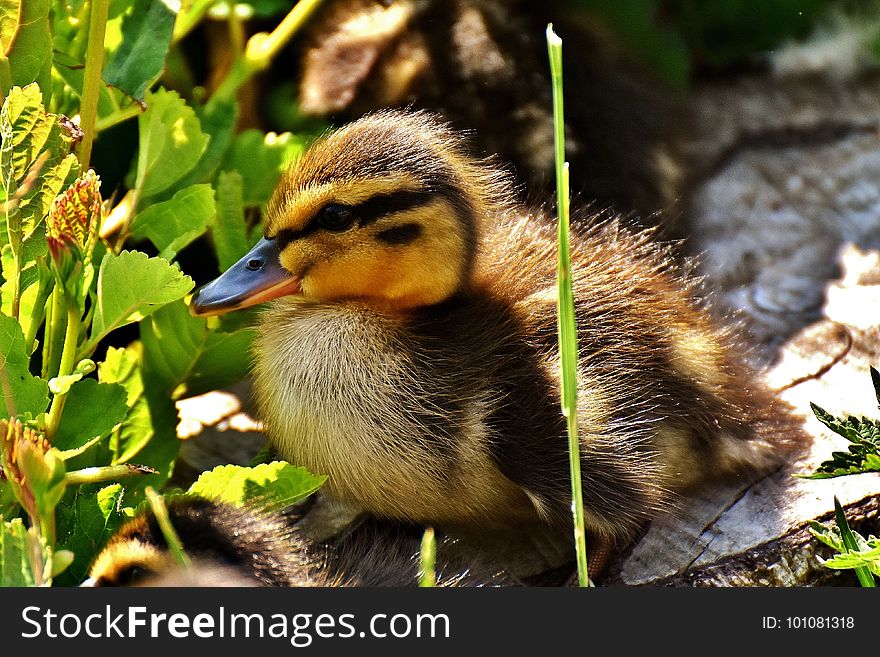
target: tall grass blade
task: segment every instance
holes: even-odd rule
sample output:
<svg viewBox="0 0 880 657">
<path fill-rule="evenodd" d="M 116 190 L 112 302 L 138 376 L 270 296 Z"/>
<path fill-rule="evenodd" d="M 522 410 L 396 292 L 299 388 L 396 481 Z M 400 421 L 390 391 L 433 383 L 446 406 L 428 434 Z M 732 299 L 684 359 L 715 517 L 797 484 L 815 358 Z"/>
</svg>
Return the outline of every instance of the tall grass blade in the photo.
<svg viewBox="0 0 880 657">
<path fill-rule="evenodd" d="M 853 534 L 849 526 L 844 512 L 836 495 L 834 501 L 836 521 L 839 529 L 842 541 L 848 551 L 859 552 L 859 547 Z M 868 588 L 876 587 L 876 583 L 873 575 L 867 567 L 862 566 L 854 569 L 861 586 Z"/>
<path fill-rule="evenodd" d="M 555 160 L 556 165 L 558 228 L 558 328 L 562 383 L 562 411 L 567 421 L 575 544 L 577 559 L 579 586 L 589 586 L 580 465 L 580 447 L 577 417 L 577 377 L 578 351 L 569 244 L 569 206 L 570 198 L 568 172 L 568 164 L 565 160 L 562 66 L 562 41 L 553 31 L 551 23 L 546 31 L 553 92 Z"/>
<path fill-rule="evenodd" d="M 182 567 L 187 568 L 191 567 L 191 561 L 184 551 L 182 544 L 174 528 L 171 523 L 167 508 L 163 497 L 156 492 L 153 488 L 148 486 L 145 491 L 148 502 L 159 526 L 171 554 L 177 563 Z"/>
<path fill-rule="evenodd" d="M 421 558 L 421 574 L 419 583 L 419 587 L 432 587 L 436 586 L 436 572 L 435 568 L 436 558 L 436 542 L 433 528 L 429 527 L 424 531 L 421 543 L 420 560 Z"/>
</svg>

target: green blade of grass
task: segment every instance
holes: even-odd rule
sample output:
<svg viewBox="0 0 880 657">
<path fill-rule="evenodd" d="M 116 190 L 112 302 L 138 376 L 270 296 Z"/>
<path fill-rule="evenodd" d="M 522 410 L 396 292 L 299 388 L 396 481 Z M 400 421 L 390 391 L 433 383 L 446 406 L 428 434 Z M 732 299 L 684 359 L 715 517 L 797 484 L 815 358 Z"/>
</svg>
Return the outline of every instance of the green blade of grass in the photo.
<svg viewBox="0 0 880 657">
<path fill-rule="evenodd" d="M 859 547 L 853 534 L 849 526 L 844 512 L 836 495 L 834 501 L 836 521 L 840 532 L 842 541 L 847 550 L 855 552 L 859 551 Z M 861 586 L 868 588 L 872 588 L 877 586 L 873 575 L 867 567 L 863 566 L 854 569 Z"/>
<path fill-rule="evenodd" d="M 419 587 L 432 587 L 436 586 L 436 573 L 435 569 L 436 557 L 436 542 L 433 528 L 429 527 L 424 531 L 421 543 L 420 559 L 421 561 L 421 574 L 419 582 Z"/>
<path fill-rule="evenodd" d="M 546 33 L 553 91 L 555 159 L 557 186 L 558 234 L 558 329 L 562 383 L 562 411 L 567 421 L 575 544 L 577 559 L 579 586 L 589 586 L 580 462 L 580 448 L 577 417 L 577 375 L 578 351 L 569 243 L 569 191 L 568 164 L 565 160 L 564 145 L 564 121 L 562 67 L 562 41 L 553 31 L 551 23 Z"/>
<path fill-rule="evenodd" d="M 173 527 L 163 497 L 157 493 L 153 488 L 148 486 L 145 490 L 147 499 L 172 556 L 179 565 L 188 569 L 191 565 L 191 561 L 184 551 L 179 537 Z"/>
</svg>

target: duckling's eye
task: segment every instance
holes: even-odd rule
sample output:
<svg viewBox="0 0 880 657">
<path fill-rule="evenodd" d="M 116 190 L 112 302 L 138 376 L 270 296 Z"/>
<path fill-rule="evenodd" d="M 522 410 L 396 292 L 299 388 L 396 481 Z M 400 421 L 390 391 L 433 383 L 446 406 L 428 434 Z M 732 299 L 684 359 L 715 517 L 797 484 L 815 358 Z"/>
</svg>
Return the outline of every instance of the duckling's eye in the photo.
<svg viewBox="0 0 880 657">
<path fill-rule="evenodd" d="M 116 576 L 115 582 L 117 586 L 128 586 L 143 579 L 147 576 L 151 574 L 150 570 L 144 567 L 137 565 L 129 565 L 119 571 Z"/>
<path fill-rule="evenodd" d="M 331 204 L 324 207 L 320 212 L 317 218 L 317 223 L 320 227 L 331 231 L 338 232 L 345 230 L 351 226 L 354 220 L 354 214 L 350 208 L 339 204 Z"/>
</svg>

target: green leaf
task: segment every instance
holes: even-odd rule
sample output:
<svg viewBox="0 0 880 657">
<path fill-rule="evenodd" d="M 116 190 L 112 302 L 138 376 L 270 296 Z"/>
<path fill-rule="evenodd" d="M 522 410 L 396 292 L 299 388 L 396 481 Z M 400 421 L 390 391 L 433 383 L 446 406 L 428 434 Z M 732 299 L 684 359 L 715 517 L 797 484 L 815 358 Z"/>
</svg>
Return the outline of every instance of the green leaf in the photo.
<svg viewBox="0 0 880 657">
<path fill-rule="evenodd" d="M 49 21 L 50 0 L 3 0 L 0 4 L 0 55 L 8 60 L 9 70 L 9 77 L 3 81 L 2 92 L 7 94 L 13 85 L 22 86 L 35 82 L 49 94 L 51 89 L 52 43 Z"/>
<path fill-rule="evenodd" d="M 32 260 L 23 267 L 20 279 L 21 291 L 19 320 L 23 331 L 27 331 L 30 324 L 32 313 L 40 291 L 40 286 L 36 284 L 40 281 L 41 274 L 45 279 L 44 283 L 48 285 L 52 276 L 48 269 Z M 0 307 L 0 312 L 8 316 L 12 316 L 12 279 L 14 275 L 12 250 L 11 245 L 7 244 L 2 247 L 2 272 L 4 281 L 0 289 L 0 296 L 2 300 Z M 22 260 L 26 261 L 30 259 L 28 254 L 22 254 Z"/>
<path fill-rule="evenodd" d="M 255 330 L 251 327 L 246 327 L 227 333 L 209 330 L 206 319 L 191 316 L 186 305 L 182 301 L 167 306 L 141 324 L 141 338 L 145 354 L 144 377 L 148 386 L 162 391 L 176 399 L 223 387 L 243 378 L 248 372 L 250 364 L 250 346 L 255 336 Z"/>
<path fill-rule="evenodd" d="M 139 149 L 137 165 L 136 187 L 140 189 L 143 197 L 154 195 L 167 189 L 195 167 L 207 147 L 209 137 L 202 132 L 199 121 L 194 112 L 176 92 L 161 89 L 147 95 L 147 109 L 139 118 Z"/>
<path fill-rule="evenodd" d="M 296 138 L 290 133 L 283 133 L 279 135 L 272 133 L 265 134 L 255 129 L 249 129 L 237 135 L 221 166 L 221 170 L 228 171 L 236 170 L 243 176 L 244 206 L 258 206 L 267 202 L 275 188 L 281 173 L 295 157 L 301 155 L 304 149 L 304 143 Z"/>
<path fill-rule="evenodd" d="M 62 585 L 74 585 L 84 580 L 94 555 L 101 550 L 111 535 L 127 519 L 120 510 L 124 490 L 122 484 L 113 484 L 101 488 L 97 485 L 81 486 L 68 495 L 58 509 L 58 546 L 73 552 L 75 557 L 69 569 L 55 583 Z"/>
<path fill-rule="evenodd" d="M 15 494 L 7 480 L 0 479 L 0 517 L 12 517 L 18 513 L 20 506 L 15 498 Z"/>
<path fill-rule="evenodd" d="M 128 394 L 127 402 L 131 410 L 111 439 L 112 464 L 129 462 L 137 456 L 137 463 L 157 469 L 160 474 L 144 476 L 127 482 L 127 499 L 133 506 L 143 498 L 143 490 L 149 485 L 160 488 L 172 474 L 173 465 L 179 451 L 179 441 L 176 434 L 176 427 L 178 419 L 176 408 L 168 393 L 153 385 L 149 390 L 145 387 L 140 365 L 142 358 L 141 344 L 135 343 L 124 349 L 109 348 L 105 361 L 98 365 L 99 379 L 103 382 L 115 382 L 123 386 Z"/>
<path fill-rule="evenodd" d="M 20 519 L 14 519 L 10 522 L 5 522 L 0 516 L 0 587 L 29 587 L 35 585 L 33 574 L 31 570 L 29 558 L 29 540 L 27 530 Z"/>
<path fill-rule="evenodd" d="M 39 87 L 35 83 L 23 88 L 15 87 L 9 93 L 0 112 L 0 176 L 7 198 L 18 197 L 18 207 L 8 212 L 10 221 L 15 217 L 12 227 L 20 224 L 26 251 L 35 255 L 46 254 L 44 230 L 38 231 L 55 197 L 76 178 L 80 164 L 70 151 L 71 141 L 60 125 L 56 115 L 46 113 Z M 0 213 L 0 245 L 8 242 L 6 213 Z M 19 189 L 29 172 L 33 174 L 38 172 L 29 188 Z M 32 166 L 40 158 L 42 165 L 31 172 Z"/>
<path fill-rule="evenodd" d="M 214 97 L 206 106 L 195 106 L 195 110 L 200 122 L 202 130 L 209 135 L 210 139 L 207 147 L 199 161 L 194 168 L 173 186 L 177 189 L 182 189 L 194 184 L 211 182 L 232 140 L 239 113 L 237 102 L 219 101 Z"/>
<path fill-rule="evenodd" d="M 870 419 L 851 416 L 844 418 L 835 417 L 816 404 L 811 403 L 811 407 L 818 420 L 830 429 L 848 440 L 850 444 L 847 452 L 833 452 L 830 459 L 822 462 L 815 473 L 804 478 L 821 479 L 846 475 L 880 471 L 880 423 Z"/>
<path fill-rule="evenodd" d="M 122 19 L 122 41 L 118 47 L 111 55 L 104 68 L 103 80 L 139 101 L 143 101 L 146 90 L 161 74 L 170 45 L 176 12 L 172 11 L 169 3 L 163 0 L 138 0 L 134 5 L 133 10 Z"/>
<path fill-rule="evenodd" d="M 159 258 L 151 258 L 140 252 L 124 251 L 117 255 L 107 252 L 101 263 L 98 276 L 96 309 L 94 314 L 90 340 L 84 348 L 87 353 L 94 349 L 99 341 L 111 331 L 126 324 L 137 321 L 154 312 L 166 304 L 181 298 L 193 288 L 193 281 L 176 267 Z"/>
<path fill-rule="evenodd" d="M 326 481 L 326 477 L 312 474 L 302 467 L 295 467 L 283 461 L 276 461 L 252 467 L 229 465 L 218 466 L 211 471 L 203 473 L 190 488 L 188 493 L 238 506 L 252 505 L 267 510 L 277 510 L 291 505 L 314 493 Z"/>
<path fill-rule="evenodd" d="M 200 184 L 191 186 L 176 193 L 170 200 L 153 204 L 136 216 L 132 225 L 132 233 L 147 237 L 160 251 L 160 257 L 170 260 L 182 249 L 204 233 L 214 220 L 215 212 L 214 191 L 210 185 Z"/>
<path fill-rule="evenodd" d="M 93 379 L 84 379 L 73 384 L 66 400 L 57 433 L 52 444 L 60 450 L 74 450 L 95 439 L 109 434 L 115 426 L 123 421 L 128 414 L 127 393 L 123 386 L 113 383 L 99 383 Z"/>
<path fill-rule="evenodd" d="M 28 414 L 35 416 L 46 410 L 48 403 L 48 386 L 45 381 L 29 373 L 29 357 L 26 353 L 23 334 L 20 325 L 12 318 L 0 315 L 0 376 L 4 377 L 3 385 L 5 402 L 4 406 L 0 411 L 0 417 L 11 417 Z M 9 387 L 7 393 L 6 383 Z"/>
<path fill-rule="evenodd" d="M 219 265 L 221 271 L 225 271 L 247 253 L 251 245 L 246 232 L 246 226 L 243 195 L 243 177 L 238 171 L 224 171 L 219 174 L 217 184 L 217 216 L 211 231 Z"/>
<path fill-rule="evenodd" d="M 127 395 L 126 402 L 131 410 L 121 425 L 115 432 L 111 440 L 112 464 L 128 462 L 146 446 L 155 434 L 147 400 L 144 394 L 144 387 L 140 365 L 142 351 L 139 344 L 124 349 L 112 348 L 108 349 L 105 361 L 98 365 L 99 380 L 108 383 L 117 383 L 124 387 Z"/>
</svg>

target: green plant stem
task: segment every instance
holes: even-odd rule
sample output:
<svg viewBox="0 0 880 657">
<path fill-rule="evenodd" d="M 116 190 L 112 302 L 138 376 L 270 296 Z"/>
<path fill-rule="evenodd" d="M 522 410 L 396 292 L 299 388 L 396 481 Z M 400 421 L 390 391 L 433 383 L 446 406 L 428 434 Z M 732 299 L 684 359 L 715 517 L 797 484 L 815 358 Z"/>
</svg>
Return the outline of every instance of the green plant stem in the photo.
<svg viewBox="0 0 880 657">
<path fill-rule="evenodd" d="M 199 2 L 198 1 L 190 3 L 189 11 L 181 12 L 175 21 L 172 38 L 172 45 L 176 44 L 186 36 L 191 30 L 195 28 L 205 15 L 216 2 L 204 1 Z"/>
<path fill-rule="evenodd" d="M 121 108 L 108 116 L 96 119 L 94 130 L 95 134 L 99 133 L 123 122 L 136 117 L 143 111 L 142 107 L 136 104 L 132 104 L 128 106 Z"/>
<path fill-rule="evenodd" d="M 49 380 L 60 367 L 60 355 L 59 350 L 62 346 L 66 307 L 62 289 L 57 284 L 51 295 L 46 321 L 46 328 L 43 349 L 42 370 L 41 374 L 44 379 Z"/>
<path fill-rule="evenodd" d="M 92 3 L 89 16 L 89 28 L 80 114 L 81 119 L 80 126 L 83 131 L 84 135 L 78 149 L 78 156 L 83 169 L 88 169 L 95 132 L 95 128 L 104 57 L 104 43 L 109 7 L 109 0 L 91 0 Z"/>
<path fill-rule="evenodd" d="M 73 372 L 76 362 L 80 322 L 80 309 L 72 302 L 68 302 L 67 307 L 67 323 L 65 331 L 61 360 L 57 376 L 67 376 Z M 50 409 L 46 429 L 46 436 L 51 441 L 54 437 L 58 427 L 68 393 L 67 392 L 55 395 Z"/>
<path fill-rule="evenodd" d="M 66 473 L 64 482 L 68 485 L 79 485 L 104 482 L 105 481 L 114 481 L 125 477 L 152 474 L 157 474 L 157 471 L 151 468 L 134 464 L 120 464 L 115 465 L 87 468 Z"/>
<path fill-rule="evenodd" d="M 39 287 L 29 321 L 27 332 L 25 336 L 25 346 L 28 355 L 32 354 L 35 348 L 36 334 L 46 315 L 46 304 L 53 290 L 54 283 L 50 278 L 45 280 L 41 279 L 39 283 Z"/>
<path fill-rule="evenodd" d="M 562 384 L 562 410 L 567 422 L 575 544 L 577 559 L 579 586 L 589 586 L 581 473 L 581 454 L 577 416 L 577 371 L 578 357 L 577 334 L 569 246 L 569 205 L 570 199 L 568 173 L 568 164 L 565 160 L 564 145 L 564 118 L 562 68 L 562 40 L 552 31 L 552 25 L 548 25 L 547 34 L 548 51 L 550 62 L 553 94 L 555 155 L 557 186 L 558 232 L 558 328 Z"/>
<path fill-rule="evenodd" d="M 236 58 L 229 72 L 212 97 L 219 102 L 232 102 L 238 89 L 243 85 L 256 73 L 268 68 L 274 58 L 304 24 L 323 0 L 300 0 L 271 33 L 257 33 L 248 40 L 243 57 Z"/>
<path fill-rule="evenodd" d="M 148 502 L 160 528 L 168 546 L 170 552 L 178 564 L 186 568 L 191 567 L 191 562 L 184 550 L 181 542 L 170 521 L 170 518 L 164 500 L 152 487 L 148 486 L 145 490 Z"/>
<path fill-rule="evenodd" d="M 19 211 L 17 205 L 10 210 L 10 203 L 5 204 L 5 217 L 7 229 L 7 238 L 11 250 L 13 261 L 13 269 L 11 277 L 12 291 L 11 313 L 15 319 L 19 319 L 20 312 L 21 282 L 21 248 L 22 244 L 21 225 Z M 7 182 L 6 187 L 7 191 L 12 188 Z"/>
</svg>

